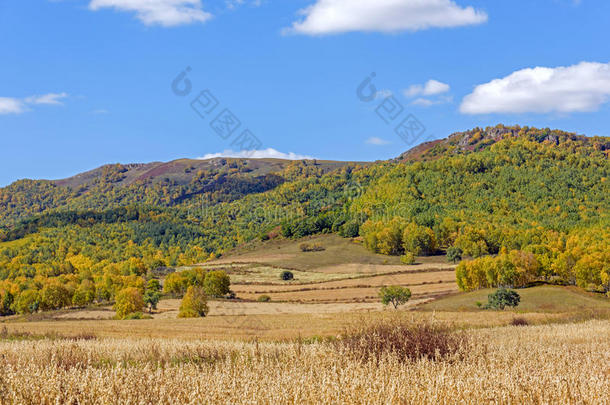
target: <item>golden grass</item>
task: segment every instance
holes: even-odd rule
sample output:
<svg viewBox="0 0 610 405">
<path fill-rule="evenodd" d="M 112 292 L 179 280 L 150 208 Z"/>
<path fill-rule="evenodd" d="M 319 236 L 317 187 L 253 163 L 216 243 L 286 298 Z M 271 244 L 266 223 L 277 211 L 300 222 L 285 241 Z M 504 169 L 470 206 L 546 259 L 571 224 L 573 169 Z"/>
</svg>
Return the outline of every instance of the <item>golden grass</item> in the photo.
<svg viewBox="0 0 610 405">
<path fill-rule="evenodd" d="M 266 293 L 275 301 L 287 301 L 292 302 L 315 303 L 354 302 L 379 302 L 378 294 L 380 289 L 379 287 L 367 287 L 366 282 L 362 282 L 366 286 L 358 287 L 351 287 L 328 289 L 322 287 L 326 284 L 321 284 L 319 289 L 312 289 L 304 290 L 296 288 L 292 291 L 285 292 L 279 291 L 273 291 Z M 416 285 L 409 285 L 413 298 L 424 298 L 439 295 L 449 294 L 458 290 L 457 285 L 453 282 L 445 282 L 443 283 L 436 283 Z M 239 297 L 246 299 L 256 299 L 259 294 L 257 293 L 239 292 Z M 389 281 L 386 285 L 394 284 Z"/>
<path fill-rule="evenodd" d="M 196 319 L 175 319 L 175 312 L 170 313 L 171 318 L 120 321 L 114 320 L 54 320 L 30 322 L 7 322 L 0 324 L 0 328 L 6 327 L 9 332 L 24 332 L 42 335 L 50 333 L 71 336 L 87 333 L 91 333 L 101 337 L 150 337 L 163 338 L 240 340 L 257 338 L 265 340 L 292 339 L 299 337 L 324 336 L 336 336 L 347 326 L 356 323 L 393 319 L 397 314 L 415 320 L 431 320 L 454 324 L 459 327 L 483 327 L 509 325 L 515 315 L 513 311 L 445 312 L 420 312 L 403 309 L 396 311 L 387 307 L 383 310 L 374 310 L 364 307 L 357 311 L 348 312 L 356 304 L 340 304 L 326 305 L 326 311 L 320 311 L 320 305 L 312 304 L 292 304 L 293 312 L 284 313 L 282 307 L 270 303 L 261 303 L 259 307 L 268 305 L 266 313 L 253 313 L 251 307 L 244 303 L 243 307 L 237 306 L 231 309 L 233 315 L 212 316 Z M 519 314 L 531 324 L 568 321 L 574 318 L 572 314 L 544 313 Z M 332 313 L 330 307 L 336 307 L 338 312 Z"/>
<path fill-rule="evenodd" d="M 82 341 L 54 340 L 0 342 L 0 403 L 39 404 L 73 403 L 84 404 L 173 404 L 177 403 L 286 404 L 302 403 L 307 404 L 398 404 L 467 403 L 522 404 L 526 403 L 601 404 L 610 402 L 609 380 L 610 376 L 610 321 L 590 321 L 580 324 L 493 328 L 470 331 L 475 345 L 460 356 L 442 361 L 422 360 L 402 362 L 390 354 L 378 363 L 354 361 L 331 343 L 263 343 L 184 341 L 172 339 L 106 339 Z"/>
</svg>

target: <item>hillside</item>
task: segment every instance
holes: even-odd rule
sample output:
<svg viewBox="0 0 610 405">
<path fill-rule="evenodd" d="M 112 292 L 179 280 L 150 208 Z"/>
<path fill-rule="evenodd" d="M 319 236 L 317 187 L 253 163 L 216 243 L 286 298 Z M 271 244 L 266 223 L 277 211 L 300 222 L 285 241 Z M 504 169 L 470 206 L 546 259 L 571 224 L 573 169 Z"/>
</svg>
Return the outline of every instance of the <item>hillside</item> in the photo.
<svg viewBox="0 0 610 405">
<path fill-rule="evenodd" d="M 206 202 L 216 203 L 240 198 L 248 194 L 268 191 L 287 181 L 305 176 L 319 176 L 334 170 L 360 164 L 348 162 L 320 161 L 293 161 L 274 159 L 247 159 L 215 158 L 204 160 L 181 159 L 169 162 L 157 162 L 145 164 L 117 164 L 107 165 L 66 179 L 56 180 L 21 180 L 0 189 L 0 225 L 9 225 L 31 216 L 51 211 L 80 210 L 105 210 L 134 204 L 161 207 L 175 206 L 188 199 L 205 198 Z"/>
<path fill-rule="evenodd" d="M 6 298 L 0 312 L 27 311 L 34 304 L 50 308 L 69 304 L 78 289 L 84 290 L 89 301 L 111 301 L 119 290 L 131 285 L 143 288 L 144 277 L 157 269 L 173 268 L 213 260 L 235 248 L 259 241 L 263 250 L 280 240 L 295 240 L 312 235 L 332 233 L 346 238 L 359 237 L 367 250 L 396 263 L 401 254 L 420 256 L 443 254 L 449 247 L 459 250 L 464 259 L 458 267 L 458 285 L 465 290 L 504 285 L 525 285 L 538 280 L 574 285 L 600 292 L 610 292 L 610 231 L 609 138 L 586 138 L 560 131 L 499 127 L 457 133 L 432 145 L 426 143 L 395 160 L 370 164 L 340 162 L 231 159 L 106 166 L 68 179 L 56 181 L 20 181 L 0 190 L 0 295 Z M 66 301 L 43 304 L 43 295 L 51 289 L 61 289 Z"/>
</svg>

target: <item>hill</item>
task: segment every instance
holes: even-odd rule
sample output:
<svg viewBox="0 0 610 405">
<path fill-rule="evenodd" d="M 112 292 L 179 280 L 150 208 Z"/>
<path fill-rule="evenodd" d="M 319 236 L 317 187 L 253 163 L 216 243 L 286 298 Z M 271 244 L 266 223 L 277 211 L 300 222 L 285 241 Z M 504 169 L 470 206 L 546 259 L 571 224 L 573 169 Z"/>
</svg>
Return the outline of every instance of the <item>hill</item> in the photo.
<svg viewBox="0 0 610 405">
<path fill-rule="evenodd" d="M 501 284 L 521 286 L 540 280 L 573 285 L 602 292 L 610 292 L 610 216 L 608 138 L 588 138 L 555 130 L 497 126 L 493 128 L 471 130 L 416 149 L 398 159 L 370 164 L 339 162 L 229 159 L 107 166 L 68 179 L 56 181 L 20 181 L 0 190 L 0 294 L 5 300 L 0 312 L 69 305 L 77 289 L 86 289 L 88 300 L 112 301 L 118 290 L 132 285 L 143 289 L 144 279 L 155 271 L 214 260 L 235 248 L 259 241 L 258 249 L 271 249 L 282 240 L 297 240 L 311 235 L 332 234 L 348 238 L 361 237 L 363 248 L 374 254 L 364 260 L 397 262 L 400 255 L 422 256 L 443 254 L 450 246 L 465 259 L 458 267 L 458 285 L 467 291 Z M 45 303 L 45 294 L 59 289 L 66 299 Z M 337 249 L 334 254 L 338 261 L 343 250 Z"/>
</svg>

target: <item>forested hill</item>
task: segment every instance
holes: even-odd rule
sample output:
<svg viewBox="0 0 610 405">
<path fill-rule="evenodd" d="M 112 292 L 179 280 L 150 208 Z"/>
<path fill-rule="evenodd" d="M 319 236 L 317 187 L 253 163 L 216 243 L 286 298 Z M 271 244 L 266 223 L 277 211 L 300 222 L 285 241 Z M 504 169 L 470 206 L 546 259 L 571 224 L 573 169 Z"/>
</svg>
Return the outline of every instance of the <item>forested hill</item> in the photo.
<svg viewBox="0 0 610 405">
<path fill-rule="evenodd" d="M 291 181 L 301 177 L 318 176 L 338 168 L 357 165 L 353 163 L 314 160 L 304 161 L 291 161 L 275 159 L 245 159 L 215 158 L 204 160 L 182 159 L 164 163 L 158 162 L 143 164 L 110 164 L 66 179 L 53 181 L 41 180 L 20 180 L 0 190 L 0 225 L 10 225 L 19 220 L 50 211 L 67 210 L 106 210 L 135 204 L 159 207 L 171 207 L 196 196 L 205 198 L 207 203 L 213 203 L 238 199 L 248 194 L 268 191 L 287 181 Z"/>
<path fill-rule="evenodd" d="M 252 239 L 297 238 L 317 233 L 334 232 L 346 237 L 359 237 L 370 250 L 383 254 L 410 256 L 443 252 L 450 248 L 466 259 L 458 269 L 460 287 L 468 289 L 497 285 L 522 285 L 542 278 L 610 292 L 610 138 L 580 136 L 555 130 L 498 126 L 454 134 L 446 139 L 422 145 L 393 160 L 367 164 L 312 161 L 288 161 L 233 159 L 108 166 L 62 181 L 21 181 L 0 190 L 0 304 L 5 290 L 16 300 L 25 291 L 39 291 L 48 283 L 70 285 L 73 293 L 84 282 L 99 300 L 112 299 L 117 290 L 138 281 L 147 271 L 158 267 L 186 265 L 210 259 Z"/>
<path fill-rule="evenodd" d="M 424 143 L 415 147 L 399 156 L 397 161 L 428 160 L 480 151 L 504 139 L 518 139 L 547 144 L 584 152 L 606 151 L 610 150 L 610 138 L 597 136 L 589 137 L 559 130 L 543 129 L 516 126 L 510 127 L 499 125 L 495 127 L 475 128 L 467 131 L 454 133 L 447 138 Z"/>
</svg>

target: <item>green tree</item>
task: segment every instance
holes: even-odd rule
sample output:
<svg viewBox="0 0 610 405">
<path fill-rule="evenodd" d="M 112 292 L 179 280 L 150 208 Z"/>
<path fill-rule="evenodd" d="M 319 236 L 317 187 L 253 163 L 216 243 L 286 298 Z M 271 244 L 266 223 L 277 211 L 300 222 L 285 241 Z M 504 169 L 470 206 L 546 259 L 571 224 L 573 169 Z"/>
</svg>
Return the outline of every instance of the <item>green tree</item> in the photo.
<svg viewBox="0 0 610 405">
<path fill-rule="evenodd" d="M 161 287 L 159 281 L 156 279 L 152 279 L 148 281 L 144 295 L 144 302 L 150 313 L 151 311 L 157 309 L 157 305 L 160 299 L 161 295 Z"/>
<path fill-rule="evenodd" d="M 14 297 L 9 290 L 2 289 L 0 292 L 0 316 L 12 315 L 14 313 L 12 308 Z"/>
<path fill-rule="evenodd" d="M 189 286 L 183 298 L 179 310 L 178 318 L 186 318 L 205 317 L 209 311 L 207 304 L 207 297 L 203 288 L 195 286 Z"/>
<path fill-rule="evenodd" d="M 126 318 L 129 315 L 134 313 L 141 312 L 144 306 L 143 296 L 141 290 L 135 287 L 128 287 L 121 290 L 116 296 L 116 301 L 114 307 L 116 314 L 117 318 L 122 319 Z"/>
<path fill-rule="evenodd" d="M 488 303 L 485 307 L 492 309 L 504 310 L 505 306 L 514 307 L 519 305 L 520 301 L 520 297 L 518 293 L 512 290 L 508 290 L 503 288 L 499 288 L 496 292 L 488 295 Z"/>
<path fill-rule="evenodd" d="M 388 305 L 391 303 L 396 310 L 399 305 L 405 304 L 409 300 L 411 296 L 411 292 L 408 288 L 399 286 L 385 286 L 380 289 L 379 294 L 381 301 L 384 305 Z"/>
<path fill-rule="evenodd" d="M 405 227 L 402 237 L 403 247 L 406 252 L 410 252 L 417 256 L 420 255 L 429 255 L 435 252 L 436 248 L 436 240 L 433 231 L 429 228 L 412 223 Z"/>
<path fill-rule="evenodd" d="M 211 271 L 206 274 L 204 284 L 204 288 L 205 292 L 208 296 L 215 297 L 222 297 L 230 292 L 230 278 L 225 271 Z"/>
<path fill-rule="evenodd" d="M 186 291 L 188 287 L 189 283 L 188 278 L 179 272 L 175 272 L 168 275 L 165 279 L 163 287 L 163 293 L 170 294 L 176 296 L 183 295 Z"/>
<path fill-rule="evenodd" d="M 294 279 L 294 276 L 292 272 L 287 270 L 283 271 L 282 271 L 280 275 L 280 279 L 284 281 L 289 281 Z"/>
<path fill-rule="evenodd" d="M 33 313 L 37 312 L 40 307 L 40 293 L 36 290 L 25 290 L 20 293 L 15 303 L 15 309 L 17 313 L 22 314 Z"/>
<path fill-rule="evenodd" d="M 459 247 L 455 247 L 453 246 L 448 248 L 446 254 L 447 260 L 456 263 L 456 262 L 461 260 L 463 252 L 462 251 Z"/>
<path fill-rule="evenodd" d="M 95 300 L 96 294 L 95 286 L 93 282 L 88 279 L 84 279 L 81 283 L 76 290 L 72 298 L 72 304 L 81 307 L 90 304 Z"/>
<path fill-rule="evenodd" d="M 45 285 L 41 291 L 40 296 L 40 305 L 41 309 L 45 310 L 49 310 L 60 309 L 66 307 L 70 305 L 72 301 L 71 295 L 66 287 L 58 282 L 53 281 Z"/>
</svg>

